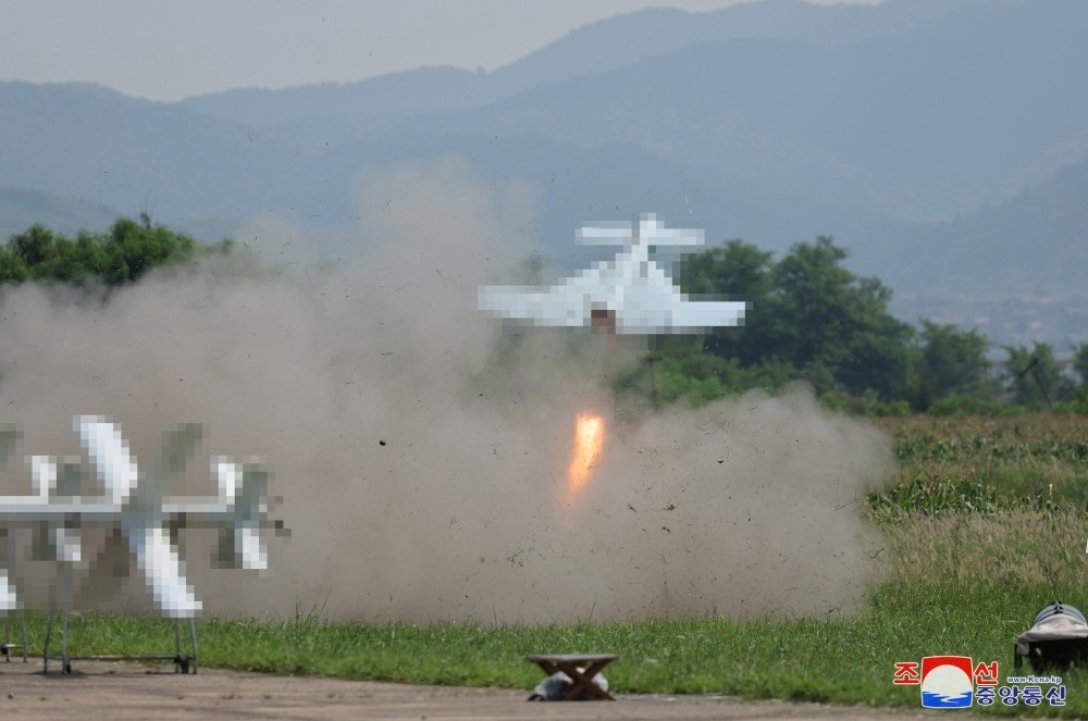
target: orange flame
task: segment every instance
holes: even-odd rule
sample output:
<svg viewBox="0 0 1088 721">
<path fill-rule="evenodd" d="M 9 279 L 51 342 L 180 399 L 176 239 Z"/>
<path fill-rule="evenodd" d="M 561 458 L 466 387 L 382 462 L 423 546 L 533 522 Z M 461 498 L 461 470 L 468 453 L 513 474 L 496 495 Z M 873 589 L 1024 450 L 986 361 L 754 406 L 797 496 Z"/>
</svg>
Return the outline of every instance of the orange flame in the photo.
<svg viewBox="0 0 1088 721">
<path fill-rule="evenodd" d="M 604 435 L 604 419 L 600 416 L 583 413 L 578 413 L 576 421 L 574 452 L 568 471 L 568 498 L 572 498 L 582 490 L 590 478 L 594 468 L 600 458 L 603 449 Z"/>
</svg>

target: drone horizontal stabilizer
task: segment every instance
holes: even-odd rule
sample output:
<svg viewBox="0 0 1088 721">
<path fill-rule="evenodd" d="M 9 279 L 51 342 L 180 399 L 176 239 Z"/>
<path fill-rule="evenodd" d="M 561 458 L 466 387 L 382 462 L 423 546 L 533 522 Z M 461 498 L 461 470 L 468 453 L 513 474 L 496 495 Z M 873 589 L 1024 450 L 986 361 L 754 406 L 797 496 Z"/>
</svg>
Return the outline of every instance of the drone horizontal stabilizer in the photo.
<svg viewBox="0 0 1088 721">
<path fill-rule="evenodd" d="M 640 244 L 650 246 L 673 246 L 682 247 L 705 245 L 705 235 L 701 229 L 666 228 L 654 213 L 641 215 L 633 230 L 630 223 L 606 222 L 584 226 L 576 231 L 577 243 L 585 245 L 631 245 Z"/>
<path fill-rule="evenodd" d="M 617 245 L 624 246 L 632 244 L 635 240 L 634 234 L 629 223 L 619 223 L 607 222 L 594 225 L 583 226 L 576 231 L 576 239 L 579 244 L 588 245 Z"/>
</svg>

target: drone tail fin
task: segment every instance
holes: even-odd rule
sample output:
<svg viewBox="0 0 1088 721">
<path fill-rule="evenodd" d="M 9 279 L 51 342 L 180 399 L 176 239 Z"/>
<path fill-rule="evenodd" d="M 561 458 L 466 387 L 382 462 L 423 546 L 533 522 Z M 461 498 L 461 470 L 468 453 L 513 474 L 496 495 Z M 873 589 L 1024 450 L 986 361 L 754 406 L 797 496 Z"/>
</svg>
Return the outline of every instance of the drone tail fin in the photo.
<svg viewBox="0 0 1088 721">
<path fill-rule="evenodd" d="M 268 504 L 267 494 L 268 470 L 257 463 L 240 464 L 223 459 L 216 459 L 214 463 L 220 486 L 220 498 L 234 505 L 236 515 L 230 525 L 221 531 L 219 541 L 213 556 L 213 564 L 222 568 L 237 568 L 262 571 L 268 568 L 267 550 L 261 537 L 262 523 Z"/>
</svg>

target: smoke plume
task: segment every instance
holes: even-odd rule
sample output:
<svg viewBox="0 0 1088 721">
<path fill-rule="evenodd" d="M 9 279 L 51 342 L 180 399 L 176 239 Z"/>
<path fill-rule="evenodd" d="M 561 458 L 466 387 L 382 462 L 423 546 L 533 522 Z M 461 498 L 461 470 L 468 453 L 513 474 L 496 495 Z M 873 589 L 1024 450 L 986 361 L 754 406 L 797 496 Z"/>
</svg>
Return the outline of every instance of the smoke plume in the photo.
<svg viewBox="0 0 1088 721">
<path fill-rule="evenodd" d="M 265 220 L 239 236 L 240 242 L 261 248 L 263 266 L 221 259 L 198 271 L 160 274 L 114 294 L 104 306 L 71 301 L 58 291 L 29 285 L 5 291 L 0 302 L 0 422 L 18 422 L 25 433 L 18 454 L 79 455 L 71 417 L 83 413 L 107 414 L 120 423 L 141 463 L 153 461 L 162 432 L 179 421 L 206 423 L 205 445 L 174 493 L 215 493 L 207 462 L 211 455 L 262 456 L 276 472 L 270 490 L 286 499 L 277 513 L 293 531 L 292 538 L 270 540 L 271 571 L 263 576 L 209 569 L 210 537 L 197 531 L 186 535 L 189 573 L 208 614 L 278 616 L 315 612 L 331 618 L 521 622 L 727 615 L 734 618 L 855 611 L 875 570 L 869 557 L 883 544 L 862 518 L 863 493 L 887 475 L 891 455 L 877 430 L 822 410 L 803 387 L 772 396 L 755 393 L 702 408 L 632 416 L 616 412 L 607 382 L 635 353 L 611 348 L 599 337 L 524 331 L 520 344 L 503 339 L 501 325 L 475 310 L 477 284 L 496 280 L 526 249 L 533 197 L 522 188 L 491 196 L 457 163 L 401 170 L 368 184 L 360 202 L 365 224 L 352 251 L 329 266 L 307 266 L 297 259 L 306 234 Z M 604 452 L 580 496 L 565 495 L 577 412 L 589 410 L 605 417 Z M 1 472 L 3 493 L 30 493 L 28 475 L 16 456 Z M 120 609 L 150 595 L 134 583 Z"/>
</svg>

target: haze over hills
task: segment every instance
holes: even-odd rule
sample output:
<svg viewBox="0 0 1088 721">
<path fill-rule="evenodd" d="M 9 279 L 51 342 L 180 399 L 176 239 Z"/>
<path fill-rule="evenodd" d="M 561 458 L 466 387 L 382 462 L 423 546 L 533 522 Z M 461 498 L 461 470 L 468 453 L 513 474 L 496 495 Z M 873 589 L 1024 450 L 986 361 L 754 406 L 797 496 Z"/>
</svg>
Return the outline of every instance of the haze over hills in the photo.
<svg viewBox="0 0 1088 721">
<path fill-rule="evenodd" d="M 97 229 L 106 227 L 118 217 L 118 212 L 102 204 L 76 198 L 27 189 L 0 189 L 0 238 L 5 239 L 14 233 L 21 232 L 35 223 L 47 223 L 50 228 L 58 232 L 73 236 L 81 229 Z"/>
<path fill-rule="evenodd" d="M 1030 298 L 1070 309 L 1088 286 L 1086 211 L 1088 181 L 1088 5 L 1079 0 L 892 0 L 877 6 L 814 6 L 795 0 L 769 0 L 708 13 L 648 10 L 595 23 L 492 73 L 430 67 L 344 85 L 317 85 L 279 90 L 240 89 L 166 104 L 137 100 L 98 86 L 0 83 L 0 227 L 14 233 L 30 214 L 65 231 L 81 223 L 100 228 L 103 212 L 143 213 L 184 230 L 227 233 L 256 217 L 277 216 L 324 237 L 346 236 L 359 222 L 358 192 L 362 179 L 379 169 L 456 154 L 489 186 L 527 182 L 540 202 L 536 227 L 528 230 L 558 267 L 571 264 L 574 228 L 587 220 L 626 219 L 641 211 L 656 210 L 671 224 L 705 227 L 713 242 L 738 237 L 775 252 L 826 233 L 853 250 L 853 268 L 879 276 L 895 289 L 899 312 L 980 323 L 997 342 L 1020 343 L 1036 337 L 1060 344 L 1088 339 L 1085 318 L 1040 310 L 1027 319 L 993 311 L 996 303 L 1031 309 Z"/>
<path fill-rule="evenodd" d="M 836 45 L 860 39 L 900 33 L 941 16 L 973 0 L 916 0 L 879 7 L 857 6 L 816 7 L 800 0 L 768 0 L 713 12 L 691 13 L 667 8 L 648 9 L 589 24 L 536 51 L 489 74 L 446 67 L 428 67 L 347 84 L 319 84 L 276 90 L 245 88 L 192 97 L 181 103 L 208 115 L 256 127 L 268 127 L 282 123 L 317 118 L 348 118 L 356 122 L 386 122 L 420 113 L 451 112 L 481 105 L 543 84 L 619 68 L 661 54 L 700 43 L 731 40 L 764 40 Z"/>
<path fill-rule="evenodd" d="M 980 327 L 1002 343 L 1028 343 L 1035 338 L 1048 340 L 1062 352 L 1085 339 L 1088 329 L 1088 159 L 1064 167 L 1048 180 L 997 206 L 988 206 L 970 216 L 939 224 L 895 224 L 873 235 L 870 244 L 856 252 L 855 263 L 862 272 L 877 274 L 895 288 L 908 288 L 893 301 L 893 308 L 908 319 L 923 317 Z"/>
</svg>

